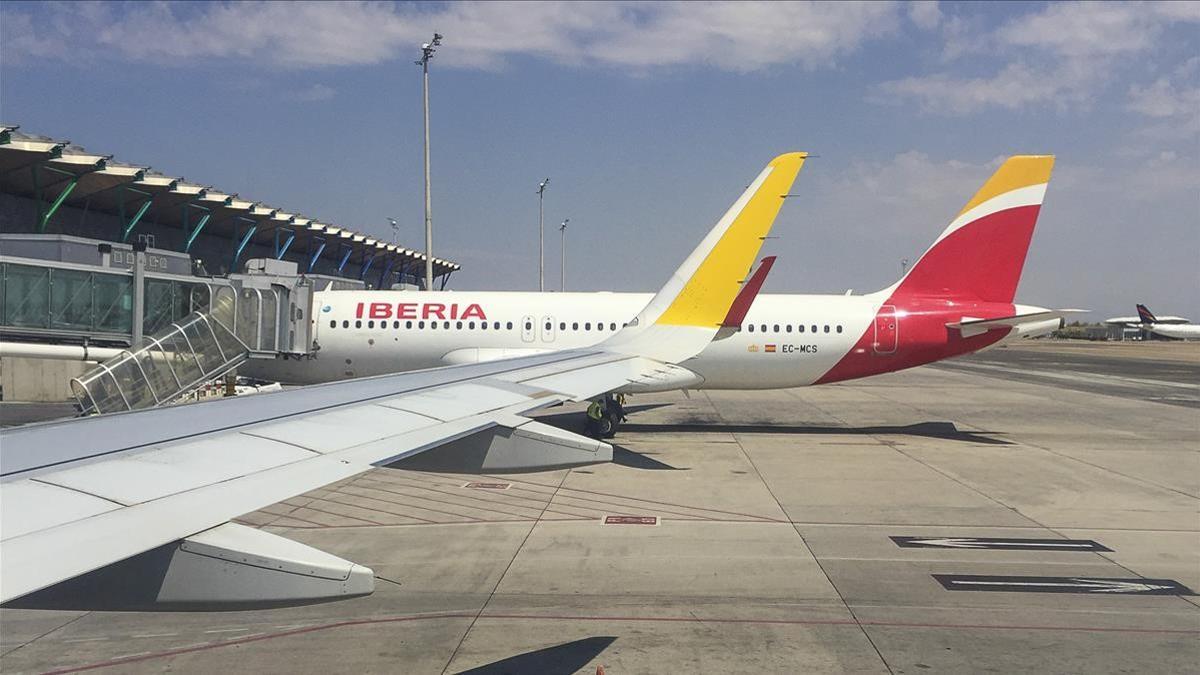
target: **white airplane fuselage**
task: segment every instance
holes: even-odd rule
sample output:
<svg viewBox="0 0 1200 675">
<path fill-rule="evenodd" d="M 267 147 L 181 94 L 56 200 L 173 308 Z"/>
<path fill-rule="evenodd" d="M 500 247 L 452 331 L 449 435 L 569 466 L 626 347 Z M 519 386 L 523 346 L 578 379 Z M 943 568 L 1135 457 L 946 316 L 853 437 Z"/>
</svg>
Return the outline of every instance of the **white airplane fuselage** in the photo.
<svg viewBox="0 0 1200 675">
<path fill-rule="evenodd" d="M 243 374 L 299 385 L 503 358 L 539 352 L 589 346 L 604 340 L 636 315 L 652 296 L 644 293 L 432 292 L 404 291 L 328 291 L 315 294 L 313 327 L 319 349 L 314 359 L 251 361 L 239 368 Z M 755 299 L 739 332 L 711 343 L 700 355 L 683 364 L 697 378 L 664 380 L 659 386 L 638 386 L 630 390 L 787 388 L 865 376 L 919 365 L 990 345 L 1006 337 L 1058 328 L 1057 320 L 994 330 L 965 339 L 944 325 L 968 317 L 1001 316 L 1038 309 L 1008 304 L 927 303 L 927 307 L 888 307 L 886 291 L 868 295 L 762 295 Z"/>
</svg>

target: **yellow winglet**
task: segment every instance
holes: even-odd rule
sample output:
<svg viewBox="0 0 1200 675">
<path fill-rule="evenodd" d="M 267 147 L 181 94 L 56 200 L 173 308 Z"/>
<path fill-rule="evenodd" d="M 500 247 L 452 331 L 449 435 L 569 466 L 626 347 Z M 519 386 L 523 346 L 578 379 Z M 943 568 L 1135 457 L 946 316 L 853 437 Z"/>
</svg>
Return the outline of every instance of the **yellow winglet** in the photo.
<svg viewBox="0 0 1200 675">
<path fill-rule="evenodd" d="M 770 162 L 631 323 L 602 344 L 606 348 L 622 353 L 646 357 L 662 362 L 679 363 L 700 353 L 713 339 L 730 309 L 808 154 L 796 152 L 780 155 Z"/>
<path fill-rule="evenodd" d="M 737 295 L 746 276 L 754 262 L 773 223 L 806 158 L 808 153 L 794 152 L 777 156 L 726 214 L 708 238 L 697 248 L 676 274 L 680 277 L 696 256 L 702 256 L 678 293 L 657 318 L 658 324 L 706 327 L 719 327 Z M 715 242 L 708 241 L 717 232 L 719 236 Z"/>
</svg>

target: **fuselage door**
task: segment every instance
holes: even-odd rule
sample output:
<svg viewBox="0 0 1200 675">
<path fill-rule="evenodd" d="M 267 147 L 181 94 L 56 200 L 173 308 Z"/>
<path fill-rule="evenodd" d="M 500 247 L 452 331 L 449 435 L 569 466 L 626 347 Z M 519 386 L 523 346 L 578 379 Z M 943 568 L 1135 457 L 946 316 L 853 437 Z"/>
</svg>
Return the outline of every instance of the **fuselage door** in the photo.
<svg viewBox="0 0 1200 675">
<path fill-rule="evenodd" d="M 884 304 L 877 314 L 874 321 L 874 341 L 873 346 L 875 354 L 891 354 L 896 351 L 898 343 L 898 322 L 894 306 Z"/>
<path fill-rule="evenodd" d="M 555 338 L 555 328 L 554 317 L 550 316 L 543 316 L 541 325 L 542 331 L 542 342 L 554 342 Z"/>
<path fill-rule="evenodd" d="M 521 333 L 523 342 L 529 343 L 535 341 L 536 331 L 535 321 L 533 316 L 526 316 L 522 318 L 521 325 Z"/>
</svg>

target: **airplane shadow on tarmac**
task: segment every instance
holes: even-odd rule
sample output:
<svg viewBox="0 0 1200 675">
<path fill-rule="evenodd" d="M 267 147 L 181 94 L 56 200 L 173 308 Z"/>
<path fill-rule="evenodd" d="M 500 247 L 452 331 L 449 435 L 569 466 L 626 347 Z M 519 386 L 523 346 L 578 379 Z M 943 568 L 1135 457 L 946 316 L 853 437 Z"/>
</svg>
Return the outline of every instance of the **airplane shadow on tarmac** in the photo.
<svg viewBox="0 0 1200 675">
<path fill-rule="evenodd" d="M 975 432 L 959 430 L 953 422 L 926 422 L 900 426 L 887 425 L 855 427 L 761 424 L 729 424 L 716 422 L 694 421 L 685 423 L 647 424 L 627 423 L 621 426 L 621 431 L 630 432 L 736 433 L 756 433 L 814 435 L 862 435 L 866 436 L 887 435 L 915 436 L 990 445 L 1014 445 L 1009 441 L 995 437 L 998 433 L 983 431 Z"/>
<path fill-rule="evenodd" d="M 590 662 L 618 638 L 609 636 L 598 636 L 581 639 L 555 646 L 527 652 L 482 666 L 458 672 L 457 675 L 503 675 L 519 673 L 539 673 L 545 675 L 569 675 L 577 672 Z"/>
</svg>

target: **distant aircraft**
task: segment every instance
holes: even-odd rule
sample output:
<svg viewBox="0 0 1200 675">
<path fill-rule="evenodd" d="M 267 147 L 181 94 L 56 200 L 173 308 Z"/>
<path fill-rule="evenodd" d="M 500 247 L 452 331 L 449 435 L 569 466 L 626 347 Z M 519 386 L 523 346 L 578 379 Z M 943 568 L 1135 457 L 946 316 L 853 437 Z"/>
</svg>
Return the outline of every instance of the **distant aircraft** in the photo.
<svg viewBox="0 0 1200 675">
<path fill-rule="evenodd" d="M 1152 332 L 1162 336 L 1178 339 L 1200 339 L 1200 325 L 1176 321 L 1167 322 L 1161 321 L 1143 304 L 1136 304 L 1137 310 L 1143 327 Z M 1170 317 L 1177 320 L 1177 317 Z"/>
<path fill-rule="evenodd" d="M 693 358 L 656 377 L 627 383 L 620 392 L 641 392 L 686 389 L 769 389 L 824 384 L 900 370 L 979 350 L 1011 337 L 1041 335 L 1058 329 L 1065 314 L 1080 310 L 1051 310 L 1013 303 L 1018 284 L 1053 165 L 1053 156 L 1013 156 L 1000 167 L 903 278 L 887 288 L 867 295 L 762 295 L 725 318 L 717 338 Z M 321 347 L 314 360 L 252 361 L 240 367 L 241 374 L 293 383 L 311 383 L 463 363 L 472 363 L 597 344 L 629 323 L 650 298 L 649 294 L 605 293 L 330 291 L 315 294 L 314 333 Z M 747 289 L 761 284 L 766 265 L 746 281 Z M 720 273 L 740 278 L 747 270 L 729 268 Z"/>
<path fill-rule="evenodd" d="M 375 587 L 372 570 L 269 532 L 229 521 L 238 516 L 397 460 L 415 458 L 463 471 L 541 469 L 612 461 L 612 446 L 534 421 L 525 415 L 556 404 L 593 399 L 635 383 L 685 379 L 683 364 L 701 352 L 716 336 L 736 301 L 747 301 L 741 287 L 807 155 L 792 152 L 773 159 L 664 285 L 621 330 L 613 329 L 599 344 L 511 359 L 349 381 L 270 394 L 78 419 L 6 430 L 0 438 L 0 601 L 20 606 L 89 609 L 234 609 L 315 602 L 368 594 Z"/>
<path fill-rule="evenodd" d="M 1180 339 L 1200 339 L 1200 327 L 1193 324 L 1186 318 L 1178 316 L 1167 316 L 1157 317 L 1143 304 L 1137 304 L 1138 315 L 1114 317 L 1104 320 L 1105 324 L 1143 330 L 1155 333 L 1165 337 Z"/>
</svg>

